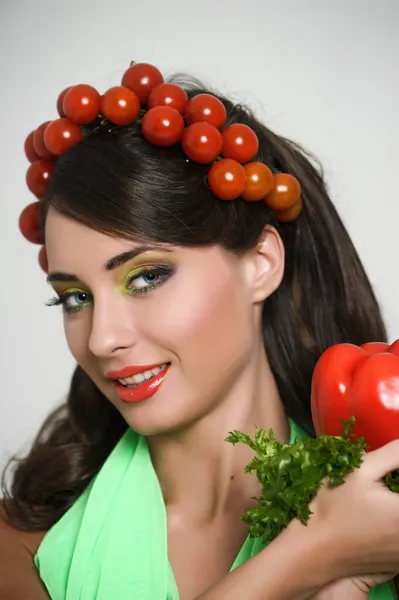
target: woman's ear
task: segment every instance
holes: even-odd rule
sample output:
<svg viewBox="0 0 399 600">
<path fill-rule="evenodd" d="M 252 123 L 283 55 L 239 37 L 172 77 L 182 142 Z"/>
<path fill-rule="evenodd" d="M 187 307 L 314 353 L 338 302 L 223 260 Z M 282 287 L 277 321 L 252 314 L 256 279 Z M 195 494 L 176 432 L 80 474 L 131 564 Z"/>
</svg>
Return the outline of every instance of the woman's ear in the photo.
<svg viewBox="0 0 399 600">
<path fill-rule="evenodd" d="M 255 249 L 247 254 L 248 268 L 247 273 L 251 279 L 248 282 L 252 289 L 254 302 L 262 302 L 274 292 L 279 286 L 283 278 L 285 262 L 285 257 L 284 246 L 280 236 L 274 227 L 267 226 L 264 231 Z"/>
</svg>

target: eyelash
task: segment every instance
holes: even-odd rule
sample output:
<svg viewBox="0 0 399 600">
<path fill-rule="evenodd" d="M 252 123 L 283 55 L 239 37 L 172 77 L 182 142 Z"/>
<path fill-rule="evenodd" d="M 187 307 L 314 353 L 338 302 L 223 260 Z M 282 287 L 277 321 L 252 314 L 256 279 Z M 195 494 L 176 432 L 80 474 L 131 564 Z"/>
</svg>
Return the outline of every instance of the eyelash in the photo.
<svg viewBox="0 0 399 600">
<path fill-rule="evenodd" d="M 126 282 L 126 289 L 129 294 L 137 296 L 136 295 L 147 293 L 162 285 L 174 274 L 174 269 L 169 266 L 160 266 L 140 268 L 135 270 L 133 275 L 127 277 Z M 63 311 L 67 314 L 72 314 L 78 312 L 84 308 L 86 303 L 92 298 L 90 294 L 81 290 L 75 290 L 77 291 L 68 292 L 52 298 L 45 304 L 48 306 L 63 306 Z M 145 287 L 133 289 L 129 289 L 129 285 L 134 281 L 142 277 L 160 277 L 160 280 Z M 68 298 L 72 298 L 79 295 L 85 295 L 89 298 L 87 301 L 79 306 L 73 307 L 68 307 L 67 304 Z"/>
</svg>

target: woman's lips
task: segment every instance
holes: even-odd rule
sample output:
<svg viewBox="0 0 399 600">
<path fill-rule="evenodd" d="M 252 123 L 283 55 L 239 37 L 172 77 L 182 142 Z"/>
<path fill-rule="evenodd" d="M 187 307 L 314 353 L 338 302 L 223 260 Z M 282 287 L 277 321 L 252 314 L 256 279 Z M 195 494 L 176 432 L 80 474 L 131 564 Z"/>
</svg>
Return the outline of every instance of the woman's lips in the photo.
<svg viewBox="0 0 399 600">
<path fill-rule="evenodd" d="M 112 371 L 107 375 L 113 380 L 113 384 L 120 399 L 126 403 L 138 403 L 150 398 L 157 392 L 164 380 L 170 367 L 170 364 L 165 364 L 161 371 L 152 377 L 132 386 L 127 387 L 121 384 L 118 380 L 121 379 L 125 379 L 142 372 L 152 370 L 162 366 L 162 365 L 141 366 L 139 370 L 135 367 L 128 367 L 119 371 Z M 115 379 L 115 374 L 119 376 Z"/>
</svg>

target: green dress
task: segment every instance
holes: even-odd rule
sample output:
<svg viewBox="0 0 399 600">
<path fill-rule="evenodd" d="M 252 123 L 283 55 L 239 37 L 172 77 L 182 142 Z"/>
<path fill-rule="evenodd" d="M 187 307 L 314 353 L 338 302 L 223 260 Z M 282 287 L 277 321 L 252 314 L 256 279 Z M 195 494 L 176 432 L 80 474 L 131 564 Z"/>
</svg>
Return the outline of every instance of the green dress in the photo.
<svg viewBox="0 0 399 600">
<path fill-rule="evenodd" d="M 88 488 L 65 514 L 45 535 L 35 557 L 35 564 L 52 600 L 179 600 L 179 594 L 167 554 L 166 510 L 158 480 L 152 465 L 146 439 L 132 430 L 128 429 Z M 233 570 L 265 547 L 261 539 L 252 539 L 248 537 L 233 564 Z M 374 589 L 370 594 L 371 600 L 394 600 L 396 596 L 391 585 L 387 583 Z M 291 442 L 305 435 L 291 422 Z"/>
</svg>

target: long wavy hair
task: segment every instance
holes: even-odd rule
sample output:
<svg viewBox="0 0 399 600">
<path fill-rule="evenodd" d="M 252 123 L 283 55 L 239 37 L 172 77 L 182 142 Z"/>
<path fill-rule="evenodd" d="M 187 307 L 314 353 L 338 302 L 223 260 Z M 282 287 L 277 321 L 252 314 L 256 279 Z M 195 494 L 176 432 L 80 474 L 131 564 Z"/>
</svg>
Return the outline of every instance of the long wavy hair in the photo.
<svg viewBox="0 0 399 600">
<path fill-rule="evenodd" d="M 242 122 L 253 128 L 259 139 L 258 160 L 297 177 L 302 186 L 303 210 L 296 222 L 279 225 L 272 212 L 261 202 L 249 203 L 239 199 L 233 202 L 218 202 L 205 183 L 209 167 L 186 160 L 179 145 L 164 149 L 147 143 L 135 125 L 108 131 L 100 130 L 69 150 L 59 159 L 41 207 L 43 225 L 50 206 L 65 215 L 102 233 L 112 236 L 193 246 L 218 244 L 232 253 L 241 254 L 255 247 L 267 225 L 276 227 L 283 241 L 286 252 L 285 272 L 280 288 L 264 303 L 263 336 L 268 358 L 286 413 L 312 436 L 313 430 L 310 409 L 311 380 L 315 363 L 326 348 L 340 342 L 363 343 L 367 341 L 386 341 L 386 333 L 377 300 L 354 246 L 328 194 L 321 169 L 316 160 L 295 143 L 274 133 L 258 120 L 247 107 L 236 105 L 195 81 L 184 84 L 189 97 L 199 93 L 215 93 L 227 108 L 227 124 Z M 48 529 L 67 511 L 99 470 L 127 427 L 121 416 L 78 366 L 73 376 L 66 403 L 47 419 L 27 456 L 13 461 L 10 486 L 4 486 L 5 505 L 10 522 L 16 527 L 31 531 Z"/>
</svg>

